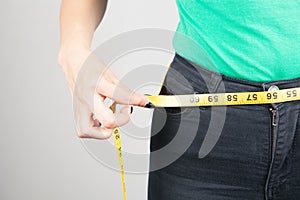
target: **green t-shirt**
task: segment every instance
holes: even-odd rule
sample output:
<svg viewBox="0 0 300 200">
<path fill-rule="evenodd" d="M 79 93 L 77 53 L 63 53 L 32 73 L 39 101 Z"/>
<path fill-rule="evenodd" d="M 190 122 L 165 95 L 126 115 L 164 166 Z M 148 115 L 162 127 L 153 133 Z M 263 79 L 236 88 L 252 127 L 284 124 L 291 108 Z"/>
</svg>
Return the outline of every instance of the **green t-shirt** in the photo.
<svg viewBox="0 0 300 200">
<path fill-rule="evenodd" d="M 173 42 L 174 48 L 177 53 L 185 58 L 210 70 L 219 72 L 225 75 L 236 78 L 254 81 L 267 81 L 282 80 L 300 77 L 300 0 L 177 0 L 180 20 Z"/>
</svg>

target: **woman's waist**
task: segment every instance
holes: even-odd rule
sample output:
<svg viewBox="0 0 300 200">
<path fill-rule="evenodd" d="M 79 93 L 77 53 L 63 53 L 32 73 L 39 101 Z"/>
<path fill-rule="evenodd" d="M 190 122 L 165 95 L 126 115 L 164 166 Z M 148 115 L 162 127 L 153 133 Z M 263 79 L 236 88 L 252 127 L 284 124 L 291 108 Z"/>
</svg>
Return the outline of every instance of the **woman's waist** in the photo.
<svg viewBox="0 0 300 200">
<path fill-rule="evenodd" d="M 262 81 L 260 82 L 242 79 L 225 75 L 221 73 L 205 68 L 183 57 L 178 54 L 176 54 L 170 68 L 167 73 L 164 81 L 164 85 L 168 91 L 172 94 L 181 94 L 204 93 L 229 92 L 248 92 L 267 91 L 270 87 L 275 86 L 279 89 L 284 89 L 296 87 L 300 87 L 300 78 L 294 78 L 282 80 L 268 81 Z"/>
</svg>

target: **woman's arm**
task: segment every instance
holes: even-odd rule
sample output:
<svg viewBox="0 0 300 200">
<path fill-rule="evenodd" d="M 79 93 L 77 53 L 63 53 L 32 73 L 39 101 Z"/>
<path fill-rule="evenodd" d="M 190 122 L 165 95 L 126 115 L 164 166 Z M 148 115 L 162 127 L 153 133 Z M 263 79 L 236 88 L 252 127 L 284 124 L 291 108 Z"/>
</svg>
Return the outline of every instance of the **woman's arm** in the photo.
<svg viewBox="0 0 300 200">
<path fill-rule="evenodd" d="M 123 125 L 128 122 L 130 115 L 130 106 L 125 106 L 119 114 L 114 114 L 104 103 L 105 98 L 109 97 L 119 103 L 132 105 L 143 106 L 148 103 L 148 99 L 143 95 L 133 92 L 122 84 L 110 69 L 95 55 L 91 51 L 91 44 L 94 32 L 102 19 L 106 10 L 107 0 L 62 0 L 60 19 L 60 46 L 58 60 L 65 74 L 73 99 L 75 115 L 78 131 L 78 136 L 82 138 L 87 138 L 104 139 L 110 137 L 113 129 L 118 126 Z M 79 73 L 84 73 L 84 79 L 80 79 Z M 84 62 L 87 70 L 81 70 Z"/>
<path fill-rule="evenodd" d="M 62 0 L 61 6 L 60 19 L 60 48 L 58 58 L 59 63 L 65 71 L 73 70 L 75 73 L 79 71 L 81 66 L 87 57 L 91 52 L 90 48 L 94 32 L 101 21 L 104 15 L 106 9 L 107 1 L 108 0 Z M 74 88 L 74 80 L 69 80 L 72 82 L 68 82 L 72 85 L 72 91 Z M 76 79 L 77 74 L 73 74 L 73 76 L 66 78 Z"/>
</svg>

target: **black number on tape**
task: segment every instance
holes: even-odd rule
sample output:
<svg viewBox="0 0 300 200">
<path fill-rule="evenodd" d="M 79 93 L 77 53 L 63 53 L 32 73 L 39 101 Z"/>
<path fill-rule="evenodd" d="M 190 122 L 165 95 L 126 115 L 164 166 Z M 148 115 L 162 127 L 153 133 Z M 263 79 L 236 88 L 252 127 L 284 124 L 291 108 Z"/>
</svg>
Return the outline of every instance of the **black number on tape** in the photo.
<svg viewBox="0 0 300 200">
<path fill-rule="evenodd" d="M 287 98 L 296 97 L 297 95 L 297 90 L 295 90 L 289 91 L 291 90 L 287 91 Z"/>
<path fill-rule="evenodd" d="M 233 101 L 237 101 L 238 99 L 237 95 L 227 95 L 227 101 L 230 101 L 228 102 Z"/>
<path fill-rule="evenodd" d="M 214 96 L 208 96 L 208 101 L 211 102 L 218 102 L 218 96 L 216 95 Z"/>
<path fill-rule="evenodd" d="M 247 100 L 248 101 L 253 101 L 257 100 L 257 94 L 251 94 L 253 95 L 249 94 Z"/>
<path fill-rule="evenodd" d="M 269 100 L 273 99 L 277 99 L 278 97 L 278 96 L 277 92 L 273 92 L 275 93 L 267 93 L 267 99 Z"/>
</svg>

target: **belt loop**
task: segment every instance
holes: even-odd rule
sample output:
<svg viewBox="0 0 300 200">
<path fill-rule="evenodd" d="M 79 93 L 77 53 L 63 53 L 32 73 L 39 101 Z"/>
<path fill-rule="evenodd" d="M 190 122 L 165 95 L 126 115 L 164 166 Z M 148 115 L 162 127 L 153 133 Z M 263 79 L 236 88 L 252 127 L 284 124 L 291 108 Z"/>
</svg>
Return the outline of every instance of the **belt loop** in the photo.
<svg viewBox="0 0 300 200">
<path fill-rule="evenodd" d="M 219 74 L 213 73 L 212 72 L 211 77 L 207 86 L 209 92 L 211 93 L 215 93 L 217 90 L 219 86 L 221 81 L 222 81 L 222 76 Z"/>
<path fill-rule="evenodd" d="M 263 91 L 267 91 L 268 90 L 266 84 L 268 83 L 262 83 L 262 85 Z"/>
</svg>

